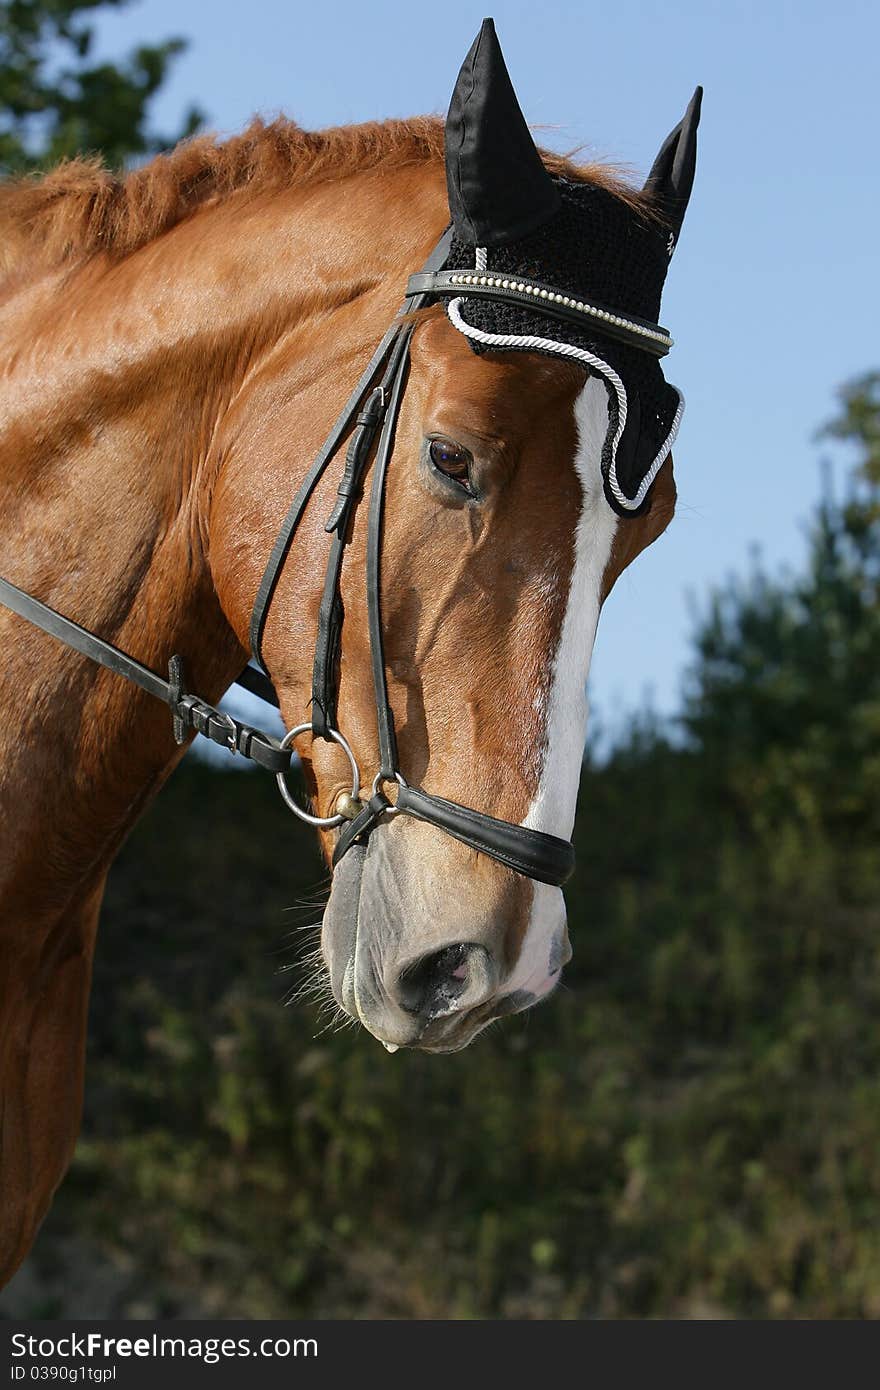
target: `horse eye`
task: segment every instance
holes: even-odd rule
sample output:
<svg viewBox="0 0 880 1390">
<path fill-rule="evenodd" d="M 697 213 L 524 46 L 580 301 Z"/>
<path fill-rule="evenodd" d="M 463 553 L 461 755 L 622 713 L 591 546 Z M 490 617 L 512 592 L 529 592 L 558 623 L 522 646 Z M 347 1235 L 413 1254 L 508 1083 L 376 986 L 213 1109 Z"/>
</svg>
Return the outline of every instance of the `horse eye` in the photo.
<svg viewBox="0 0 880 1390">
<path fill-rule="evenodd" d="M 470 485 L 469 471 L 472 460 L 470 453 L 463 447 L 447 439 L 435 438 L 429 441 L 429 455 L 432 466 L 458 484 L 472 496 L 473 491 Z"/>
</svg>

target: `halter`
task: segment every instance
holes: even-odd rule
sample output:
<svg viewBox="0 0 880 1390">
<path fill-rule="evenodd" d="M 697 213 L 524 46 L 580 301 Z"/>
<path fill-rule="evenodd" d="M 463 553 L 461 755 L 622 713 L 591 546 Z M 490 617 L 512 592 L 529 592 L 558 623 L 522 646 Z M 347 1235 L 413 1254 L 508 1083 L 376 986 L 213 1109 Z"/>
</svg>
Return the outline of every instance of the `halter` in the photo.
<svg viewBox="0 0 880 1390">
<path fill-rule="evenodd" d="M 552 316 L 583 324 L 658 357 L 666 353 L 673 342 L 664 328 L 560 293 L 538 282 L 481 273 L 444 272 L 453 233 L 447 230 L 420 273 L 410 277 L 401 309 L 379 344 L 293 500 L 275 542 L 258 589 L 250 625 L 251 649 L 261 669 L 248 666 L 235 682 L 277 707 L 278 699 L 262 661 L 262 641 L 269 608 L 298 527 L 317 483 L 324 475 L 352 426 L 336 501 L 324 528 L 331 539 L 320 608 L 312 678 L 311 721 L 291 729 L 282 740 L 242 722 L 185 690 L 181 657 L 171 657 L 168 680 L 0 577 L 0 602 L 61 642 L 134 683 L 171 706 L 175 740 L 183 744 L 192 729 L 275 772 L 285 803 L 303 820 L 318 827 L 340 829 L 332 858 L 334 868 L 355 842 L 364 843 L 384 819 L 403 814 L 432 825 L 476 851 L 533 880 L 560 887 L 574 868 L 574 849 L 568 840 L 497 818 L 410 786 L 401 771 L 386 676 L 380 602 L 381 537 L 387 473 L 408 372 L 412 324 L 408 315 L 435 300 L 466 295 L 531 305 Z M 367 527 L 366 594 L 380 761 L 367 800 L 360 799 L 361 779 L 355 756 L 336 723 L 343 612 L 340 585 L 343 556 L 377 432 Z M 286 783 L 294 739 L 305 731 L 341 746 L 352 768 L 352 789 L 334 816 L 312 816 L 295 802 Z M 393 802 L 382 789 L 394 783 L 398 789 Z"/>
</svg>

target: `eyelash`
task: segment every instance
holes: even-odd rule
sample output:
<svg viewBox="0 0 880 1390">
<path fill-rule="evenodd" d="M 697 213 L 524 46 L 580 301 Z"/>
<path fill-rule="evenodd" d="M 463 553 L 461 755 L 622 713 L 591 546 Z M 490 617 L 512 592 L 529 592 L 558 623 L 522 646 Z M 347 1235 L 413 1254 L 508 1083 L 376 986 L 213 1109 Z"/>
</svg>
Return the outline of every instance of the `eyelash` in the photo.
<svg viewBox="0 0 880 1390">
<path fill-rule="evenodd" d="M 473 461 L 470 452 L 453 441 L 443 437 L 436 437 L 427 439 L 427 454 L 430 465 L 435 471 L 459 488 L 465 495 L 472 498 L 476 496 L 470 480 L 470 468 Z M 457 455 L 464 467 L 464 472 L 459 476 L 447 470 L 435 456 L 435 451 L 439 451 L 445 448 Z"/>
</svg>

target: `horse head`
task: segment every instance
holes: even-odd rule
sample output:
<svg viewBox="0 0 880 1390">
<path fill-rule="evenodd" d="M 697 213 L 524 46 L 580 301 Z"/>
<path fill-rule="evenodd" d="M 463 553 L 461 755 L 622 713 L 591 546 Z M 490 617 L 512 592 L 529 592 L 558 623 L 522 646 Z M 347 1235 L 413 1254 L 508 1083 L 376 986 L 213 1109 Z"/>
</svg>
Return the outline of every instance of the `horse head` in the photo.
<svg viewBox="0 0 880 1390">
<path fill-rule="evenodd" d="M 617 576 L 669 524 L 675 501 L 670 452 L 683 404 L 658 365 L 671 340 L 656 323 L 665 273 L 680 231 L 694 172 L 699 93 L 659 154 L 645 189 L 637 193 L 595 172 L 583 180 L 549 170 L 524 123 L 491 22 L 486 21 L 458 76 L 445 131 L 445 191 L 431 169 L 412 200 L 415 216 L 426 205 L 433 238 L 451 221 L 442 270 L 420 282 L 434 292 L 404 319 L 409 362 L 400 369 L 378 511 L 356 500 L 384 443 L 338 503 L 345 520 L 339 579 L 321 593 L 333 489 L 322 475 L 259 618 L 260 652 L 290 726 L 306 717 L 315 626 L 323 626 L 322 684 L 311 686 L 322 736 L 298 743 L 319 817 L 326 857 L 338 860 L 322 925 L 323 957 L 336 1003 L 388 1046 L 457 1051 L 495 1018 L 529 1007 L 552 991 L 571 952 L 560 883 L 485 851 L 487 816 L 532 836 L 568 841 L 574 820 L 587 713 L 585 685 L 601 605 Z M 288 457 L 303 414 L 303 391 L 291 388 L 292 357 L 279 353 L 238 403 L 220 445 L 233 462 L 220 476 L 212 523 L 212 563 L 224 608 L 241 634 L 258 575 L 254 554 L 267 554 L 282 511 L 283 478 L 276 469 L 259 490 L 250 481 L 247 517 L 239 506 L 242 482 L 268 460 Z M 341 730 L 366 784 L 381 793 L 371 819 L 367 794 L 353 798 L 348 760 L 328 726 Z M 322 375 L 318 360 L 306 389 L 319 412 L 342 378 L 339 364 Z M 471 834 L 445 833 L 435 807 L 447 803 L 477 814 Z M 405 217 L 391 182 L 373 191 L 396 221 Z M 390 716 L 383 743 L 381 713 L 385 689 Z M 297 344 L 295 376 L 302 381 L 302 343 Z M 244 556 L 243 533 L 255 539 L 254 553 Z"/>
</svg>

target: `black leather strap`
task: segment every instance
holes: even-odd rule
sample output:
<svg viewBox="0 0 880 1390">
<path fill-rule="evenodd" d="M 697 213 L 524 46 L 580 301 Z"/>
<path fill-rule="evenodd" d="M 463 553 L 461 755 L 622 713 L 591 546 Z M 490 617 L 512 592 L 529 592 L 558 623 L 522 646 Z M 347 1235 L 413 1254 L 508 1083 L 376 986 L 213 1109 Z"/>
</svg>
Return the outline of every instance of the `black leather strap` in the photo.
<svg viewBox="0 0 880 1390">
<path fill-rule="evenodd" d="M 0 601 L 7 607 L 58 641 L 118 675 L 132 682 L 169 706 L 173 716 L 175 738 L 182 743 L 191 729 L 277 773 L 289 770 L 291 753 L 281 749 L 278 741 L 272 735 L 236 720 L 201 698 L 187 692 L 184 687 L 182 663 L 179 657 L 171 658 L 168 681 L 110 643 L 101 639 L 6 580 L 0 577 Z"/>
<path fill-rule="evenodd" d="M 335 455 L 364 395 L 384 362 L 391 345 L 397 336 L 398 327 L 395 323 L 387 331 L 336 421 L 334 426 L 292 501 L 268 560 L 258 588 L 250 623 L 250 638 L 252 654 L 262 669 L 262 642 L 268 611 L 290 547 L 305 509 L 315 487 Z"/>
<path fill-rule="evenodd" d="M 361 484 L 377 429 L 388 411 L 391 392 L 402 350 L 399 335 L 389 352 L 387 365 L 381 383 L 373 389 L 359 414 L 346 453 L 345 465 L 337 492 L 337 500 L 324 529 L 332 536 L 318 621 L 312 684 L 312 729 L 315 737 L 328 738 L 328 729 L 336 727 L 336 711 L 338 684 L 338 665 L 343 617 L 343 606 L 340 588 L 343 554 L 350 537 L 350 522 L 359 497 Z"/>
<path fill-rule="evenodd" d="M 498 819 L 409 786 L 400 786 L 397 798 L 397 808 L 439 828 L 458 840 L 504 864 L 518 873 L 544 883 L 560 887 L 570 877 L 576 861 L 572 844 L 558 837 Z"/>
<path fill-rule="evenodd" d="M 340 830 L 332 858 L 332 863 L 334 868 L 345 854 L 357 840 L 366 840 L 371 831 L 392 805 L 382 792 L 377 792 L 372 796 L 358 815 Z"/>
<path fill-rule="evenodd" d="M 408 279 L 407 294 L 414 296 L 445 298 L 463 297 L 512 302 L 561 320 L 574 323 L 583 330 L 586 322 L 598 332 L 637 348 L 659 358 L 667 355 L 673 343 L 667 329 L 631 314 L 621 315 L 603 305 L 589 304 L 580 309 L 560 303 L 560 292 L 537 281 L 516 281 L 535 287 L 540 293 L 534 294 L 516 289 L 513 282 L 505 288 L 501 282 L 504 277 L 498 274 L 462 271 L 419 272 Z M 469 276 L 470 283 L 462 283 L 462 276 Z M 635 328 L 627 328 L 626 323 L 632 324 Z"/>
<path fill-rule="evenodd" d="M 366 587 L 372 674 L 376 707 L 380 762 L 379 771 L 383 777 L 393 778 L 398 764 L 398 754 L 393 715 L 388 695 L 381 616 L 381 547 L 386 475 L 394 441 L 394 434 L 408 367 L 408 352 L 412 329 L 408 327 L 401 332 L 392 363 L 394 371 L 386 415 L 374 465 L 369 508 L 366 565 Z"/>
<path fill-rule="evenodd" d="M 292 501 L 268 560 L 258 588 L 250 623 L 250 638 L 252 654 L 261 668 L 265 669 L 262 659 L 262 641 L 270 604 L 296 531 L 315 486 L 338 451 L 342 441 L 356 414 L 359 406 L 383 365 L 400 330 L 400 316 L 418 305 L 405 300 L 395 320 L 386 332 L 339 415 L 330 433 Z M 428 273 L 442 266 L 447 258 L 452 238 L 451 226 L 445 232 L 425 263 L 424 272 Z"/>
<path fill-rule="evenodd" d="M 249 665 L 247 665 L 234 682 L 260 699 L 276 708 L 280 708 L 280 702 L 273 685 L 266 674 Z"/>
</svg>

